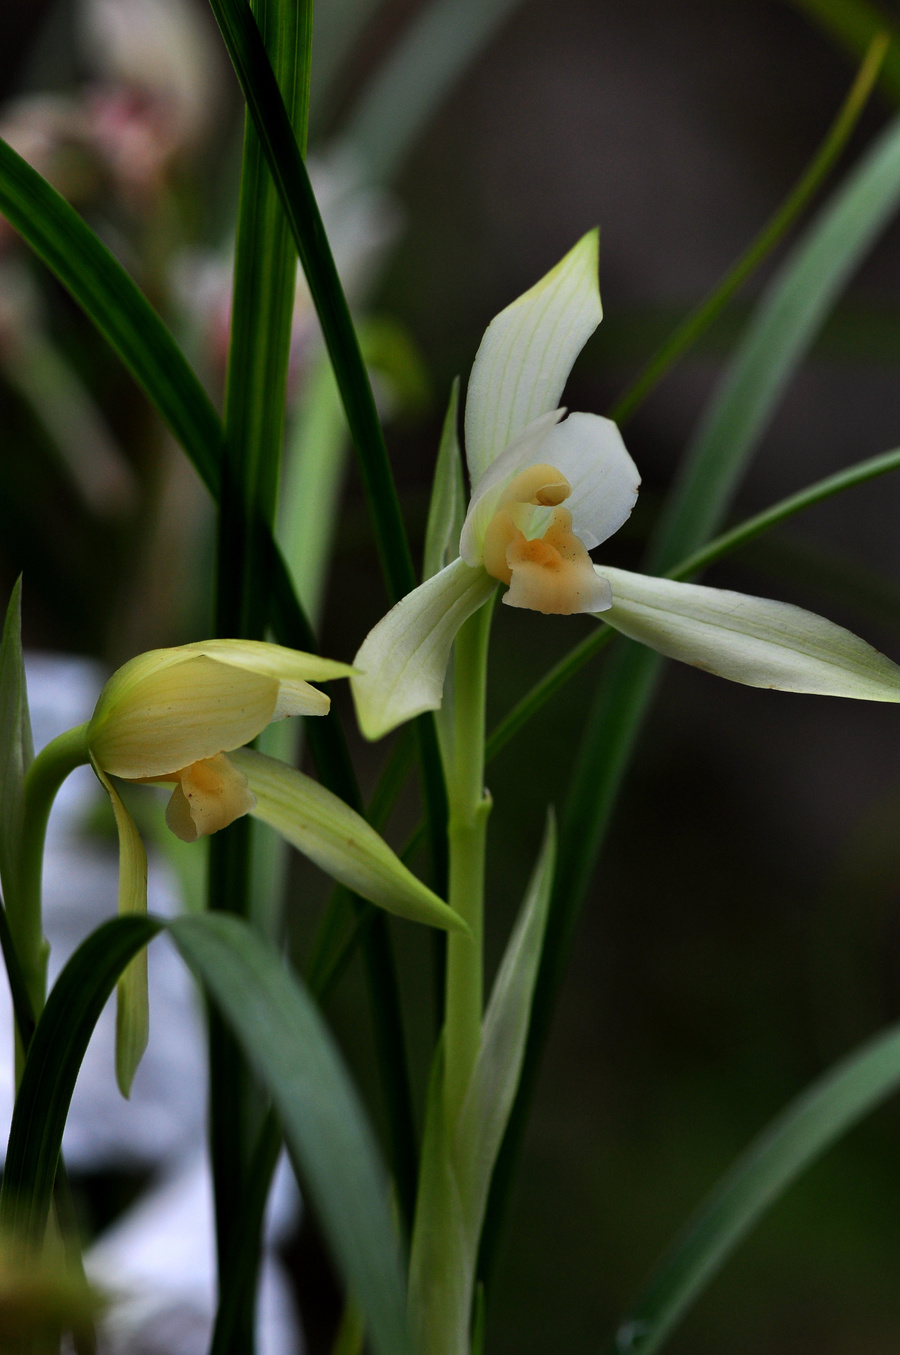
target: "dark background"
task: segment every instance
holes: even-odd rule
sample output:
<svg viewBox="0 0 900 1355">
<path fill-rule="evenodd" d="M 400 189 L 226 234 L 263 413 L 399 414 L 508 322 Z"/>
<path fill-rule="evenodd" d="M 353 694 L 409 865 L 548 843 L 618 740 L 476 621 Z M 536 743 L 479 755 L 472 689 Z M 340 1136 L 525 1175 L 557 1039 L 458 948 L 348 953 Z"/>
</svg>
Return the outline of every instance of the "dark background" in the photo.
<svg viewBox="0 0 900 1355">
<path fill-rule="evenodd" d="M 895 708 L 755 691 L 670 665 L 644 729 L 592 890 L 545 1064 L 496 1292 L 489 1296 L 489 1349 L 499 1355 L 596 1351 L 611 1333 L 652 1263 L 717 1178 L 760 1128 L 824 1068 L 900 1015 L 900 729 Z M 550 267 L 588 227 L 600 223 L 604 326 L 580 359 L 565 399 L 571 408 L 604 412 L 674 322 L 737 257 L 804 168 L 852 80 L 853 62 L 791 5 L 768 0 L 528 0 L 515 11 L 424 132 L 395 184 L 407 225 L 375 303 L 407 324 L 426 361 L 435 397 L 429 414 L 390 432 L 403 498 L 421 540 L 431 467 L 449 381 L 467 369 L 488 319 Z M 889 1352 L 900 1342 L 900 1122 L 892 1102 L 851 1133 L 774 1208 L 688 1317 L 670 1345 L 674 1352 Z M 899 444 L 900 237 L 894 225 L 873 251 L 784 401 L 741 488 L 736 514 L 751 512 L 840 467 Z M 770 543 L 712 572 L 708 581 L 801 603 L 844 623 L 900 659 L 900 485 L 888 477 L 805 514 Z M 50 472 L 13 470 L 30 435 L 27 420 L 7 394 L 2 458 L 7 474 L 2 582 L 26 565 L 26 631 L 33 644 L 117 657 L 116 602 L 94 564 L 113 549 L 128 582 L 128 532 L 81 524 Z M 489 955 L 496 964 L 533 860 L 547 802 L 562 803 L 586 708 L 601 668 L 590 665 L 490 767 Z M 598 554 L 630 568 L 738 328 L 770 270 L 764 268 L 717 331 L 651 397 L 625 433 L 646 489 L 630 528 Z M 351 476 L 326 614 L 325 652 L 347 659 L 384 607 L 357 483 Z M 492 645 L 490 712 L 497 719 L 590 625 L 499 608 Z M 396 929 L 411 989 L 410 1041 L 420 1087 L 431 1033 L 428 949 L 420 935 Z M 93 377 L 139 468 L 147 465 L 140 400 L 97 345 Z M 358 43 L 334 102 L 336 127 L 358 80 L 414 7 L 390 4 Z M 363 1081 L 369 1064 L 360 976 L 351 971 L 333 1009 Z M 15 91 L 40 17 L 38 6 L 12 6 L 0 77 Z M 892 110 L 876 94 L 841 169 L 871 140 Z M 223 129 L 220 175 L 227 176 L 229 134 Z M 361 752 L 373 776 L 381 752 Z M 78 324 L 58 300 L 64 325 Z"/>
</svg>

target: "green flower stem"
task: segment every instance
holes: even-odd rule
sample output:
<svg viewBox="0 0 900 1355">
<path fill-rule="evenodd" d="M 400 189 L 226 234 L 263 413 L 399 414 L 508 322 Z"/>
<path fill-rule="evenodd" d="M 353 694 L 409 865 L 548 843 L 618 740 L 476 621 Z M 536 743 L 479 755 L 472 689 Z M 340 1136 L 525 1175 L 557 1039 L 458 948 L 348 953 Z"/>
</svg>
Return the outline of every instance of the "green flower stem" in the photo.
<svg viewBox="0 0 900 1355">
<path fill-rule="evenodd" d="M 88 762 L 87 724 L 83 724 L 57 737 L 36 756 L 26 775 L 24 817 L 15 889 L 6 900 L 9 928 L 34 1015 L 39 1015 L 44 1006 L 48 950 L 42 929 L 41 891 L 43 857 L 47 824 L 54 799 L 62 783 L 75 768 Z"/>
<path fill-rule="evenodd" d="M 488 642 L 493 602 L 492 598 L 463 625 L 455 642 L 453 712 L 453 742 L 446 771 L 449 803 L 449 903 L 468 923 L 472 938 L 455 935 L 448 936 L 445 1033 L 445 1107 L 451 1123 L 464 1097 L 479 1048 L 483 1002 L 483 902 L 486 831 L 491 802 L 484 788 L 485 700 Z"/>
</svg>

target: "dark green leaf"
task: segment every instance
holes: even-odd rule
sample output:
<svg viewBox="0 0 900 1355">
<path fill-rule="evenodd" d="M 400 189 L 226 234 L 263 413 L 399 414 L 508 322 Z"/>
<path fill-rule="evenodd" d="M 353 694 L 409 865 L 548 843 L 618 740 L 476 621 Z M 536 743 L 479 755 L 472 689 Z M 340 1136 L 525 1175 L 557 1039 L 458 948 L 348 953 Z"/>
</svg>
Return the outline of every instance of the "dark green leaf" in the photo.
<svg viewBox="0 0 900 1355">
<path fill-rule="evenodd" d="M 92 933 L 72 956 L 57 979 L 35 1029 L 27 1057 L 13 1115 L 0 1196 L 0 1223 L 28 1243 L 38 1246 L 43 1238 L 59 1158 L 64 1127 L 78 1072 L 98 1018 L 128 963 L 165 925 L 154 918 L 130 916 L 112 919 Z"/>
</svg>

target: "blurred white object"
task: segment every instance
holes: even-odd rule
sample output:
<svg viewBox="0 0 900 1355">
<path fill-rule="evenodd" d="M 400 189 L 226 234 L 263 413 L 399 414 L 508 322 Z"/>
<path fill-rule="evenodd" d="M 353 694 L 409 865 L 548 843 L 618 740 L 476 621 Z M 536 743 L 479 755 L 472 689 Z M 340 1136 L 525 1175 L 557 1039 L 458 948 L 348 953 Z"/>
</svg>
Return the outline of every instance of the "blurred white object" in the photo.
<svg viewBox="0 0 900 1355">
<path fill-rule="evenodd" d="M 206 1355 L 216 1305 L 215 1254 L 212 1189 L 206 1156 L 199 1153 L 186 1159 L 119 1221 L 112 1225 L 84 1257 L 88 1277 L 105 1291 L 124 1296 L 111 1310 L 100 1334 L 100 1355 Z M 270 1249 L 287 1234 L 296 1217 L 298 1196 L 290 1171 L 282 1160 L 270 1198 L 265 1235 L 267 1249 L 262 1262 L 257 1311 L 257 1355 L 299 1355 L 302 1345 L 287 1277 Z"/>
<path fill-rule="evenodd" d="M 79 1074 L 63 1142 L 67 1165 L 73 1174 L 111 1169 L 160 1169 L 159 1181 L 97 1239 L 85 1260 L 93 1281 L 116 1297 L 100 1334 L 103 1355 L 203 1355 L 208 1348 L 215 1308 L 215 1252 L 212 1195 L 204 1148 L 206 1131 L 206 1036 L 198 995 L 187 970 L 165 935 L 153 941 L 149 951 L 151 1037 L 128 1102 L 118 1092 L 114 1068 L 115 1014 L 113 1001 L 103 1011 Z M 90 930 L 117 913 L 117 854 L 115 844 L 96 848 L 77 831 L 99 791 L 92 771 L 82 767 L 65 781 L 50 817 L 44 870 L 44 925 L 51 944 L 50 982 Z M 90 717 L 104 677 L 98 665 L 83 659 L 31 654 L 25 660 L 35 748 Z M 276 1257 L 267 1249 L 263 1260 L 258 1311 L 259 1355 L 295 1355 L 303 1349 L 287 1279 Z M 282 1162 L 270 1200 L 265 1240 L 269 1249 L 288 1234 L 297 1217 L 299 1198 L 290 1170 Z M 0 1113 L 9 1123 L 13 1098 L 11 1002 L 0 1002 Z M 165 862 L 151 856 L 149 878 L 149 910 L 166 915 L 179 910 L 175 881 Z"/>
<path fill-rule="evenodd" d="M 86 54 L 99 78 L 91 93 L 94 134 L 117 174 L 137 187 L 152 186 L 171 157 L 182 150 L 196 149 L 207 139 L 221 110 L 220 85 L 221 63 L 212 25 L 204 9 L 189 0 L 85 0 L 80 11 Z"/>
</svg>

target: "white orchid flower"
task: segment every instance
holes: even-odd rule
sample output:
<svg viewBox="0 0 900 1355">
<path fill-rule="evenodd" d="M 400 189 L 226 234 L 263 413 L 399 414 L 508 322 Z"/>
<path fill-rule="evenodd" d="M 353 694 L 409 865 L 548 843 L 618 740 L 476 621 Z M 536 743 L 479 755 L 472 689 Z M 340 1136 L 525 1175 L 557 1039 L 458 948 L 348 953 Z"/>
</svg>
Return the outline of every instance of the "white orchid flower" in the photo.
<svg viewBox="0 0 900 1355">
<path fill-rule="evenodd" d="M 463 622 L 485 603 L 500 582 L 508 587 L 501 600 L 508 605 L 557 614 L 600 613 L 608 623 L 660 652 L 746 684 L 881 700 L 900 701 L 900 668 L 849 632 L 801 609 L 772 601 L 593 565 L 589 553 L 623 525 L 635 504 L 641 478 L 612 421 L 589 413 L 566 414 L 558 405 L 574 360 L 602 317 L 597 278 L 598 233 L 586 235 L 543 279 L 499 314 L 488 327 L 473 364 L 466 397 L 465 447 L 472 492 L 459 540 L 458 557 L 399 602 L 368 634 L 355 659 L 351 682 L 360 728 L 372 740 L 423 711 L 439 708 L 453 639 Z"/>
</svg>

